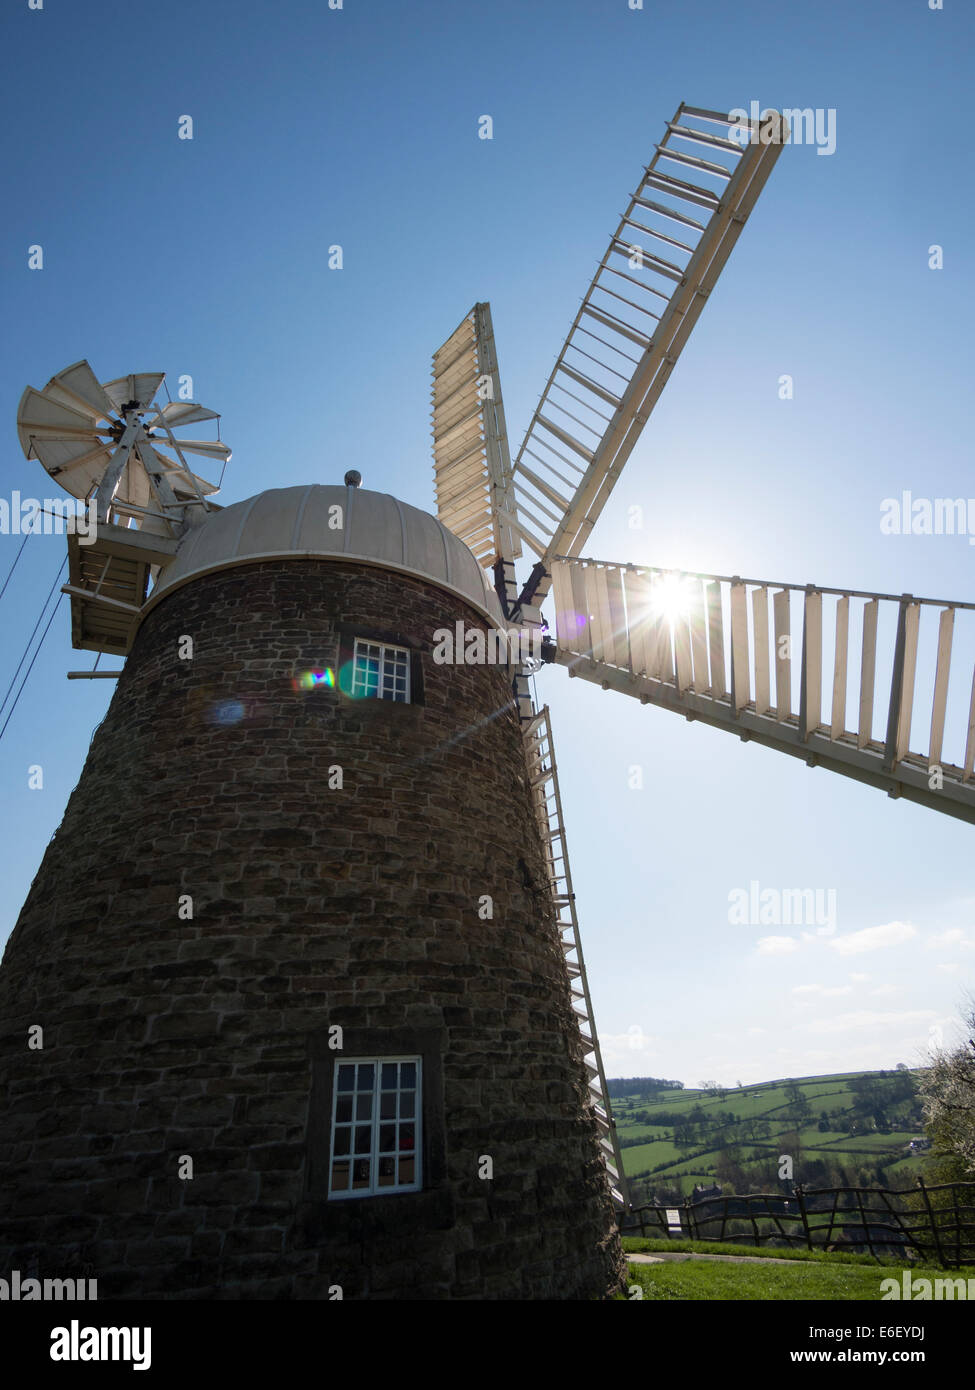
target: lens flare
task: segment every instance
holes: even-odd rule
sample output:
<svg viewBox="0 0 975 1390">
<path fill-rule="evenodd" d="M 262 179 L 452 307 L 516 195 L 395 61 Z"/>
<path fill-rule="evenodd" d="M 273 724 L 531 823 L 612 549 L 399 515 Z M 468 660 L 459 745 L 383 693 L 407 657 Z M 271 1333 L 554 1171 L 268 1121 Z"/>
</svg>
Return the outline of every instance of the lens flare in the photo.
<svg viewBox="0 0 975 1390">
<path fill-rule="evenodd" d="M 234 725 L 243 719 L 245 712 L 243 704 L 237 699 L 228 699 L 219 702 L 212 707 L 209 714 L 209 722 L 224 726 Z"/>
<path fill-rule="evenodd" d="M 321 686 L 335 688 L 335 677 L 331 669 L 327 668 L 323 670 L 313 670 L 304 672 L 292 681 L 293 690 L 309 690 Z"/>
</svg>

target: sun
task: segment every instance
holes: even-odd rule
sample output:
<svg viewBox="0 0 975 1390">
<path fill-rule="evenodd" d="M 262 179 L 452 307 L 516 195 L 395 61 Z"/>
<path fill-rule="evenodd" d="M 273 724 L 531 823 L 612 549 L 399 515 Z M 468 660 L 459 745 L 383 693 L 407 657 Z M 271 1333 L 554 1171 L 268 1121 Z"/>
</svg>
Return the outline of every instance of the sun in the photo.
<svg viewBox="0 0 975 1390">
<path fill-rule="evenodd" d="M 689 616 L 690 604 L 690 590 L 684 577 L 678 572 L 669 572 L 656 577 L 653 583 L 651 601 L 651 610 L 654 616 L 663 616 L 671 626 Z"/>
</svg>

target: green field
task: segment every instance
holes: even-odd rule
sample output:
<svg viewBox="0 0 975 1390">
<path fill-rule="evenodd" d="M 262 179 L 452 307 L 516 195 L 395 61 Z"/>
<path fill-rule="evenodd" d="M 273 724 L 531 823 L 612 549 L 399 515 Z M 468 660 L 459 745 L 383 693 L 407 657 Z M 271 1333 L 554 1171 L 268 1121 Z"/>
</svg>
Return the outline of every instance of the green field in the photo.
<svg viewBox="0 0 975 1390">
<path fill-rule="evenodd" d="M 917 1099 L 902 1092 L 911 1090 L 904 1071 L 886 1073 L 860 1072 L 792 1079 L 788 1078 L 726 1090 L 718 1096 L 695 1088 L 652 1090 L 612 1098 L 625 1173 L 662 1190 L 689 1195 L 696 1184 L 719 1182 L 718 1167 L 724 1153 L 724 1173 L 727 1180 L 729 1153 L 747 1170 L 769 1172 L 782 1152 L 792 1155 L 796 1180 L 824 1186 L 823 1169 L 851 1174 L 868 1166 L 883 1174 L 883 1185 L 912 1186 L 925 1161 L 925 1155 L 908 1152 L 910 1140 L 924 1135 Z M 899 1096 L 899 1100 L 884 1101 L 870 1114 L 870 1096 Z M 725 1190 L 746 1190 L 740 1183 L 724 1181 Z M 777 1190 L 774 1182 L 763 1190 Z"/>
</svg>

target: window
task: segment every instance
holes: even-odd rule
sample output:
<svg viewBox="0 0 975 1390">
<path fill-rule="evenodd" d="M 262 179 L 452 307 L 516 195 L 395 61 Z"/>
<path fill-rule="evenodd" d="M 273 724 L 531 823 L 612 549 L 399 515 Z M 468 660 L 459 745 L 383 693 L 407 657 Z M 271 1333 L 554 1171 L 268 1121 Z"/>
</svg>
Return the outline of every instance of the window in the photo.
<svg viewBox="0 0 975 1390">
<path fill-rule="evenodd" d="M 358 1197 L 381 1193 L 418 1191 L 422 1185 L 421 1120 L 421 1058 L 415 1057 L 360 1058 L 335 1062 L 328 1194 L 330 1198 Z"/>
<path fill-rule="evenodd" d="M 404 702 L 410 702 L 410 652 L 407 648 L 391 646 L 355 637 L 351 694 L 357 698 L 374 698 Z"/>
</svg>

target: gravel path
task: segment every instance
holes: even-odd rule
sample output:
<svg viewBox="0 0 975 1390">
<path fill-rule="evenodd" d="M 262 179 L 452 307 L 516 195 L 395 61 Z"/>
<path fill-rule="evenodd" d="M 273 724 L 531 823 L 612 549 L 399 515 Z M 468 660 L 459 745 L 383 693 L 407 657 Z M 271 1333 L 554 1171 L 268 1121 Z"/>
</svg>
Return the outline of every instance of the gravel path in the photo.
<svg viewBox="0 0 975 1390">
<path fill-rule="evenodd" d="M 655 1263 L 705 1260 L 735 1263 L 763 1263 L 796 1264 L 794 1260 L 771 1257 L 708 1254 L 685 1252 L 655 1254 L 631 1253 L 626 1256 L 630 1262 L 641 1263 Z"/>
</svg>

